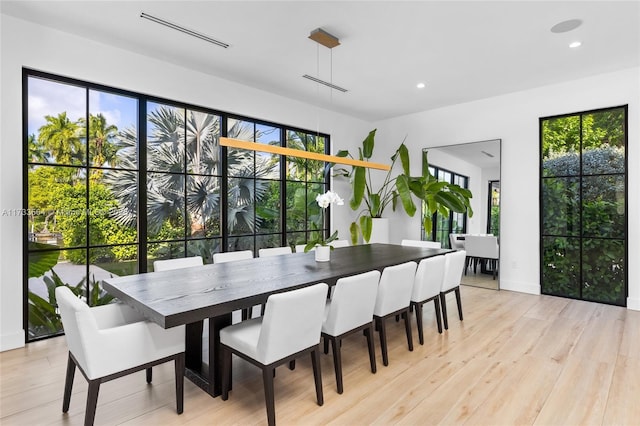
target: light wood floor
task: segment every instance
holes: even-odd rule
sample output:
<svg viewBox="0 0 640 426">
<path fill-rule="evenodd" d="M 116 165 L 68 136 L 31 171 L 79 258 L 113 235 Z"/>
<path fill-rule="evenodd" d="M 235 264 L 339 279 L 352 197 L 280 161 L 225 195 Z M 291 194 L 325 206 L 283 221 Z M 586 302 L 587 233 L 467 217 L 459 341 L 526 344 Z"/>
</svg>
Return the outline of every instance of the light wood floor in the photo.
<svg viewBox="0 0 640 426">
<path fill-rule="evenodd" d="M 390 325 L 390 366 L 381 366 L 378 343 L 378 372 L 374 375 L 369 372 L 365 338 L 358 335 L 344 341 L 343 354 L 345 393 L 337 395 L 330 355 L 323 356 L 322 364 L 325 404 L 321 407 L 316 405 L 310 361 L 299 361 L 296 370 L 279 369 L 276 379 L 276 414 L 279 425 L 442 424 L 503 425 L 640 425 L 640 313 L 622 308 L 558 298 L 463 287 L 462 293 L 465 321 L 458 321 L 452 293 L 449 302 L 450 330 L 440 336 L 435 328 L 432 305 L 425 307 L 425 346 L 418 345 L 414 321 L 415 350 L 408 353 L 402 323 Z M 107 383 L 101 389 L 95 424 L 155 425 L 266 424 L 260 371 L 234 359 L 234 388 L 228 401 L 211 398 L 187 380 L 185 384 L 185 412 L 179 417 L 175 412 L 172 366 L 168 364 L 154 369 L 154 384 L 146 385 L 143 372 Z M 69 414 L 60 413 L 67 354 L 64 338 L 54 338 L 0 354 L 1 402 L 0 424 L 5 425 L 82 425 L 87 386 L 81 374 L 77 373 Z"/>
</svg>

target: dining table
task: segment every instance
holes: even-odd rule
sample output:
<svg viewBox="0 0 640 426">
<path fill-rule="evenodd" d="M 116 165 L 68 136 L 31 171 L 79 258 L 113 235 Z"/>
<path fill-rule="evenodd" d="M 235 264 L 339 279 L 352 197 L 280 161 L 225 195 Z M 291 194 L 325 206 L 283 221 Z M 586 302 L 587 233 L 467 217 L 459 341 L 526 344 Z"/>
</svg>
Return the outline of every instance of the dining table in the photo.
<svg viewBox="0 0 640 426">
<path fill-rule="evenodd" d="M 232 312 L 265 303 L 270 295 L 288 291 L 323 282 L 332 287 L 340 278 L 374 270 L 382 271 L 385 267 L 445 254 L 453 250 L 403 246 L 392 244 L 364 244 L 338 248 L 331 251 L 330 261 L 317 263 L 313 252 L 289 254 L 157 272 L 152 272 L 105 279 L 101 282 L 105 290 L 163 328 L 185 325 L 186 377 L 214 397 L 220 395 L 222 374 L 219 344 L 219 331 L 232 323 Z M 208 321 L 208 330 L 203 337 L 204 321 Z"/>
</svg>

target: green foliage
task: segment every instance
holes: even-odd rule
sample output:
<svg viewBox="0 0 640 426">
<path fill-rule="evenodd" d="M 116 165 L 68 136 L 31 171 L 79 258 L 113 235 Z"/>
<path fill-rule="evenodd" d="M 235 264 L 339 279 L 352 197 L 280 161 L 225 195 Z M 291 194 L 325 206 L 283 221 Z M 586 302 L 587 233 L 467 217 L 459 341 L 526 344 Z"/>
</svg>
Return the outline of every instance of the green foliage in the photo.
<svg viewBox="0 0 640 426">
<path fill-rule="evenodd" d="M 59 252 L 55 250 L 49 250 L 57 247 L 52 245 L 33 242 L 29 241 L 29 251 L 32 251 L 29 256 L 28 274 L 28 278 L 38 277 L 43 275 L 57 264 L 59 256 Z"/>
<path fill-rule="evenodd" d="M 436 211 L 448 216 L 450 210 L 461 213 L 467 212 L 470 216 L 474 215 L 469 201 L 472 196 L 470 191 L 457 185 L 444 182 L 438 182 L 436 178 L 430 174 L 426 154 L 423 155 L 423 174 L 419 176 L 410 176 L 410 156 L 407 148 L 403 141 L 391 158 L 391 167 L 379 188 L 374 189 L 371 178 L 371 169 L 362 167 L 354 167 L 349 171 L 342 169 L 337 169 L 338 175 L 349 177 L 352 187 L 350 205 L 353 210 L 358 210 L 364 201 L 365 205 L 358 215 L 358 219 L 351 224 L 350 229 L 352 243 L 356 244 L 360 234 L 366 243 L 370 240 L 372 225 L 372 218 L 380 218 L 389 204 L 395 211 L 399 200 L 405 212 L 410 216 L 414 216 L 417 210 L 414 197 L 424 202 L 423 219 L 425 229 L 431 229 L 431 218 Z M 369 160 L 373 154 L 376 129 L 373 129 L 365 138 L 359 151 L 359 159 L 365 161 Z M 397 159 L 400 159 L 402 172 L 392 177 Z M 336 155 L 353 157 L 348 151 L 341 151 Z"/>
</svg>

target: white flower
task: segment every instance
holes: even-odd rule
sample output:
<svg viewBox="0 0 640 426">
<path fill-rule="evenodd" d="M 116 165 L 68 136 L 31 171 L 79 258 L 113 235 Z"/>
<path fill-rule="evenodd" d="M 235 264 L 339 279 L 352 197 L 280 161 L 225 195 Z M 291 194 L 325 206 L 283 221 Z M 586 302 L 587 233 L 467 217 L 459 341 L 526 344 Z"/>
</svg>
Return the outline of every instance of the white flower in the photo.
<svg viewBox="0 0 640 426">
<path fill-rule="evenodd" d="M 317 194 L 316 201 L 321 208 L 326 209 L 330 204 L 334 203 L 338 205 L 343 205 L 344 203 L 343 199 L 338 196 L 338 194 L 330 190 L 323 194 Z"/>
</svg>

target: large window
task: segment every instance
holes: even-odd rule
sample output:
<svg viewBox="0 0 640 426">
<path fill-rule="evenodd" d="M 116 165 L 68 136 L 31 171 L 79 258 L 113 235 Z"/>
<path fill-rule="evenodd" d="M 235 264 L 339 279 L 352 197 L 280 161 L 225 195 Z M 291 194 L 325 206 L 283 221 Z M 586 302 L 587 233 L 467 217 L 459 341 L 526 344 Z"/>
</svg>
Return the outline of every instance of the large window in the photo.
<svg viewBox="0 0 640 426">
<path fill-rule="evenodd" d="M 324 153 L 329 151 L 328 136 L 285 126 L 33 71 L 24 70 L 24 135 L 25 157 L 24 173 L 25 237 L 25 327 L 28 341 L 59 333 L 62 329 L 55 301 L 54 288 L 64 284 L 92 305 L 109 303 L 112 298 L 101 289 L 100 282 L 104 278 L 150 271 L 154 260 L 199 255 L 210 263 L 214 252 L 261 248 L 304 243 L 312 232 L 329 232 L 328 218 L 323 224 L 314 197 L 328 188 L 328 177 L 323 163 L 257 152 L 223 148 L 218 144 L 221 136 Z"/>
<path fill-rule="evenodd" d="M 540 197 L 541 259 L 541 287 L 543 293 L 625 306 L 627 293 L 627 235 L 626 180 L 627 106 L 619 107 L 540 119 L 541 173 Z"/>
</svg>

